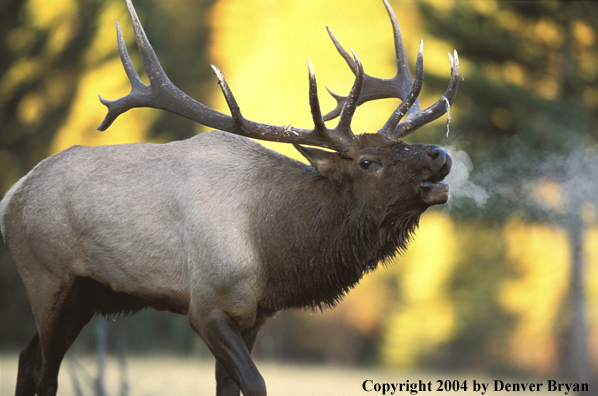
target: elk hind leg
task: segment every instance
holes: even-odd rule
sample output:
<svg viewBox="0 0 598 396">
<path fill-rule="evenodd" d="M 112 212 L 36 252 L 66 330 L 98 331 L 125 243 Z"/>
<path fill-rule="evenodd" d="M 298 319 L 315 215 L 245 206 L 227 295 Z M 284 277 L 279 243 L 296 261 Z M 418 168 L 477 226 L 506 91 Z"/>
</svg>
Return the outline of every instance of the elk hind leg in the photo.
<svg viewBox="0 0 598 396">
<path fill-rule="evenodd" d="M 39 340 L 39 335 L 37 332 L 26 348 L 23 349 L 19 356 L 17 381 L 15 394 L 18 396 L 34 396 L 36 393 L 35 376 L 39 372 L 41 365 L 41 350 Z"/>
<path fill-rule="evenodd" d="M 19 381 L 29 385 L 21 387 L 23 396 L 30 394 L 32 379 L 36 389 L 38 396 L 55 396 L 58 385 L 58 374 L 64 355 L 84 326 L 92 318 L 95 313 L 92 305 L 82 297 L 83 292 L 79 281 L 77 279 L 67 282 L 54 282 L 54 287 L 48 288 L 49 281 L 46 284 L 44 296 L 32 299 L 32 303 L 38 326 L 37 343 L 35 337 L 22 354 L 29 363 L 24 368 L 22 374 L 19 366 Z M 35 365 L 33 370 L 25 368 L 30 367 L 33 361 Z M 17 396 L 21 396 L 20 389 L 17 387 Z"/>
</svg>

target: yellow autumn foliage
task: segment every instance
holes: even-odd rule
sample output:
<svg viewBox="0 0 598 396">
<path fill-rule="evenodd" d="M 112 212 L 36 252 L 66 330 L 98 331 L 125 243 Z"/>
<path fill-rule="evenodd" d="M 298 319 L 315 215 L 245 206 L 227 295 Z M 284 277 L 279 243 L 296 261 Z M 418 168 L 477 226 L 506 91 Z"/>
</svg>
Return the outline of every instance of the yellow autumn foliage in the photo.
<svg viewBox="0 0 598 396">
<path fill-rule="evenodd" d="M 459 258 L 458 244 L 455 238 L 454 224 L 447 215 L 437 212 L 433 212 L 422 216 L 417 237 L 403 256 L 397 259 L 396 265 L 400 267 L 399 288 L 402 292 L 398 308 L 391 313 L 386 325 L 383 344 L 382 359 L 385 364 L 393 366 L 410 367 L 416 366 L 421 358 L 450 339 L 455 325 L 454 321 L 453 306 L 447 297 L 448 285 L 453 267 Z"/>
<path fill-rule="evenodd" d="M 513 261 L 519 276 L 503 285 L 502 303 L 509 311 L 517 314 L 520 320 L 511 337 L 509 346 L 514 362 L 522 368 L 545 372 L 555 367 L 558 351 L 558 346 L 555 332 L 558 328 L 557 324 L 559 311 L 567 289 L 570 266 L 570 257 L 567 237 L 564 231 L 554 226 L 526 223 L 514 218 L 506 226 L 504 230 L 507 242 L 508 258 Z"/>
<path fill-rule="evenodd" d="M 594 227 L 586 232 L 584 244 L 585 250 L 585 260 L 586 266 L 585 270 L 586 288 L 586 296 L 588 304 L 588 322 L 590 338 L 590 351 L 594 364 L 598 366 L 598 227 Z"/>
</svg>

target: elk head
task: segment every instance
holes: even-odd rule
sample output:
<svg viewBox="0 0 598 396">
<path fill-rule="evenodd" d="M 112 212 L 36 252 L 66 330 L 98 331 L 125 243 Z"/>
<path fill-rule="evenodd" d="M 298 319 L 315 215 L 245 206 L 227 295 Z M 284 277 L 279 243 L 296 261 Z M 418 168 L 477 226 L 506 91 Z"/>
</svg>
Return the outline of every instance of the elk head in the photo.
<svg viewBox="0 0 598 396">
<path fill-rule="evenodd" d="M 351 186 L 360 185 L 372 195 L 394 195 L 383 202 L 393 202 L 397 199 L 413 203 L 418 202 L 425 206 L 447 203 L 449 187 L 441 182 L 450 170 L 452 161 L 446 151 L 435 146 L 422 144 L 408 145 L 399 139 L 445 114 L 455 99 L 459 80 L 459 65 L 457 52 L 449 56 L 452 70 L 449 86 L 440 99 L 425 110 L 421 110 L 418 98 L 423 82 L 423 40 L 420 44 L 413 82 L 412 80 L 398 22 L 387 0 L 383 0 L 393 27 L 398 73 L 391 79 L 375 78 L 365 73 L 358 56 L 351 49 L 352 55 L 347 52 L 328 28 L 328 32 L 335 46 L 355 75 L 354 85 L 347 97 L 329 91 L 339 104 L 325 116 L 321 113 L 313 68 L 308 59 L 309 79 L 309 101 L 314 125 L 314 129 L 303 129 L 290 126 L 275 126 L 253 122 L 244 117 L 220 69 L 212 64 L 213 69 L 231 112 L 232 117 L 216 111 L 192 99 L 173 84 L 164 72 L 137 16 L 131 1 L 127 0 L 127 5 L 144 66 L 150 81 L 150 85 L 143 84 L 131 63 L 118 21 L 117 26 L 119 54 L 133 89 L 128 95 L 116 100 L 99 99 L 108 107 L 108 113 L 98 129 L 105 130 L 121 114 L 134 107 L 154 107 L 172 112 L 213 128 L 256 139 L 292 143 L 320 175 L 328 178 L 338 186 L 346 186 L 345 181 L 352 181 Z M 368 101 L 383 98 L 400 98 L 402 102 L 376 134 L 354 134 L 351 128 L 351 121 L 357 106 Z M 329 129 L 324 122 L 339 116 L 337 127 Z M 333 151 L 323 150 L 303 145 L 322 147 Z"/>
</svg>

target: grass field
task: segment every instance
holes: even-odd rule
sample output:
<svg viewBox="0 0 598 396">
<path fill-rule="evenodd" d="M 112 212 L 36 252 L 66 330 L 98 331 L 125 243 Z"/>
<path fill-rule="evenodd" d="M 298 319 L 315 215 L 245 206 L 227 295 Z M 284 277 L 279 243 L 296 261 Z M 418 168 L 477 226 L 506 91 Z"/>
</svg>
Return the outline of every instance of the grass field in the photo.
<svg viewBox="0 0 598 396">
<path fill-rule="evenodd" d="M 416 382 L 422 381 L 426 383 L 432 380 L 432 392 L 419 392 L 420 395 L 482 395 L 473 389 L 473 381 L 490 383 L 487 395 L 532 393 L 532 392 L 494 392 L 494 380 L 499 379 L 505 382 L 531 382 L 522 380 L 512 381 L 504 378 L 490 378 L 486 376 L 425 373 L 409 373 L 376 369 L 366 369 L 268 362 L 257 362 L 258 367 L 266 380 L 269 396 L 304 396 L 319 395 L 334 396 L 357 395 L 383 395 L 382 388 L 377 393 L 373 388 L 374 384 Z M 213 396 L 215 392 L 215 383 L 213 371 L 213 361 L 199 359 L 154 355 L 127 358 L 127 376 L 129 380 L 129 396 Z M 0 396 L 14 395 L 15 382 L 17 371 L 17 354 L 2 354 L 0 358 Z M 93 392 L 85 375 L 96 377 L 96 366 L 92 357 L 78 357 L 76 363 L 79 380 L 85 396 L 92 396 Z M 118 360 L 109 357 L 106 370 L 107 396 L 118 396 L 120 380 Z M 73 366 L 65 360 L 60 374 L 58 396 L 76 396 L 71 375 Z M 468 391 L 437 391 L 439 380 L 458 380 L 462 383 L 467 379 Z M 565 394 L 561 392 L 546 392 L 546 380 L 537 381 L 544 384 L 540 391 L 533 392 L 536 396 Z M 367 392 L 362 388 L 365 380 L 373 381 L 366 384 Z M 408 391 L 394 393 L 408 396 Z M 385 394 L 390 395 L 392 390 Z"/>
</svg>

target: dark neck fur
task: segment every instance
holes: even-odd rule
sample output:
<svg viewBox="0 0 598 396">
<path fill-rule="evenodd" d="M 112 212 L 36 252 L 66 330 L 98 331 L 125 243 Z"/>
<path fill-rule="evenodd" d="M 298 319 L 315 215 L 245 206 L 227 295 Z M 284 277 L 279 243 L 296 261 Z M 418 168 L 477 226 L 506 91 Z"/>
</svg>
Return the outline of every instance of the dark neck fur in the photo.
<svg viewBox="0 0 598 396">
<path fill-rule="evenodd" d="M 277 310 L 289 308 L 304 308 L 321 309 L 332 306 L 339 302 L 345 294 L 357 284 L 364 274 L 376 268 L 380 262 L 390 258 L 398 251 L 405 249 L 410 237 L 417 227 L 420 215 L 425 209 L 397 203 L 388 208 L 365 199 L 356 199 L 353 191 L 340 191 L 328 180 L 316 174 L 310 167 L 302 166 L 302 170 L 293 175 L 297 180 L 276 185 L 293 186 L 291 190 L 278 192 L 276 200 L 266 199 L 261 202 L 277 202 L 270 206 L 259 206 L 256 214 L 257 224 L 256 241 L 268 279 L 267 290 L 261 303 L 264 308 Z"/>
</svg>

